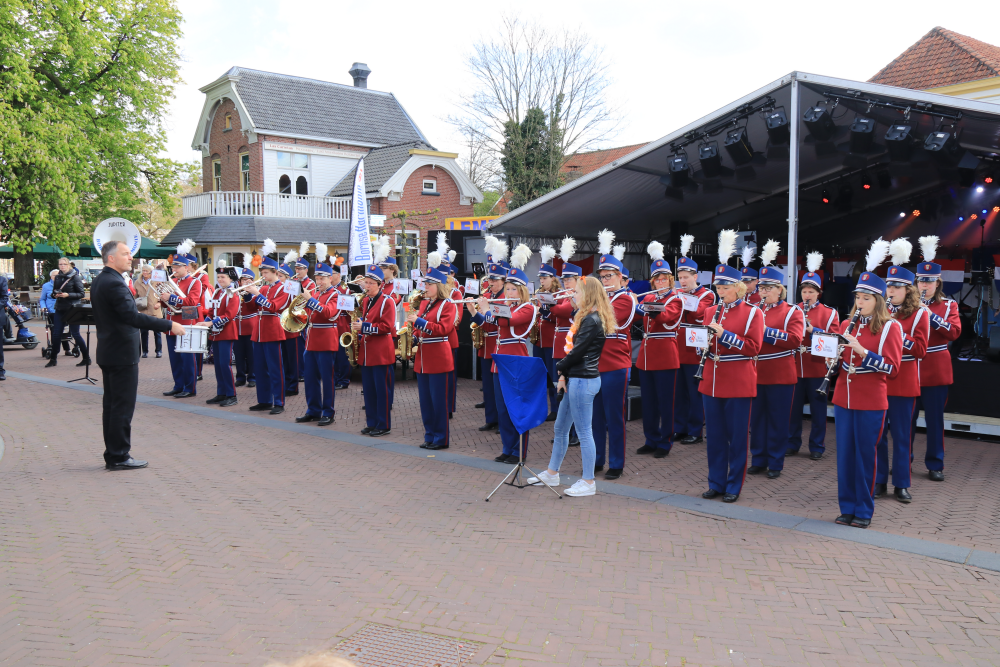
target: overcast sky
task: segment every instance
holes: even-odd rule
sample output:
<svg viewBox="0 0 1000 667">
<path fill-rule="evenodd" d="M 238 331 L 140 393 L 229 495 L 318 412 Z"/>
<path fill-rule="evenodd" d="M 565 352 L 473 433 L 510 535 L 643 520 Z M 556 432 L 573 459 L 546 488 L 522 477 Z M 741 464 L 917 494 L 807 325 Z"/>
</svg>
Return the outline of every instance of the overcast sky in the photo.
<svg viewBox="0 0 1000 667">
<path fill-rule="evenodd" d="M 510 0 L 501 3 L 385 0 L 361 3 L 302 0 L 177 0 L 185 17 L 182 78 L 169 118 L 169 156 L 182 161 L 200 160 L 200 154 L 190 148 L 204 97 L 198 90 L 235 65 L 347 84 L 353 82 L 347 71 L 355 60 L 370 66 L 369 88 L 393 92 L 439 150 L 459 151 L 459 142 L 443 118 L 456 112 L 457 96 L 470 85 L 464 59 L 479 37 L 494 35 L 504 12 L 554 28 L 579 27 L 604 48 L 614 79 L 610 97 L 624 110 L 624 125 L 609 145 L 626 145 L 656 139 L 794 70 L 865 81 L 936 25 L 988 42 L 1000 43 L 994 29 L 1000 22 L 1000 8 L 991 2 L 953 4 L 920 0 L 905 3 L 766 2 L 591 1 L 553 2 Z"/>
</svg>

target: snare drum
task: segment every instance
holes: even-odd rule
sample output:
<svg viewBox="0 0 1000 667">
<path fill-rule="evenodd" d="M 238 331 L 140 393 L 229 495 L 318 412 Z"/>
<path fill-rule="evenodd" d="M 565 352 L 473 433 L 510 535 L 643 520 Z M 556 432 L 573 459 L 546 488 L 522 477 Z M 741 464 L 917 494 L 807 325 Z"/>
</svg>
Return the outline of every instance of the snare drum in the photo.
<svg viewBox="0 0 1000 667">
<path fill-rule="evenodd" d="M 176 337 L 175 352 L 182 353 L 190 353 L 203 354 L 208 352 L 208 341 L 209 329 L 205 327 L 190 325 L 184 325 L 185 335 Z"/>
</svg>

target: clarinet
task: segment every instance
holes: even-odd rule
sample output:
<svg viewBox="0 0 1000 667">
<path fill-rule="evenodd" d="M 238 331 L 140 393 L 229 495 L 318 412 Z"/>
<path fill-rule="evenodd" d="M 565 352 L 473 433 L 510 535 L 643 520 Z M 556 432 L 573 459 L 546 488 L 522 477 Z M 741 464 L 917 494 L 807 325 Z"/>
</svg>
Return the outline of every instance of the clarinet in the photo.
<svg viewBox="0 0 1000 667">
<path fill-rule="evenodd" d="M 701 380 L 703 377 L 703 372 L 710 350 L 711 344 L 711 340 L 709 340 L 708 344 L 702 354 L 698 368 L 693 377 L 696 380 Z M 713 317 L 712 323 L 717 324 L 720 322 L 722 313 L 725 309 L 725 304 L 720 300 L 718 304 L 717 309 Z"/>
<path fill-rule="evenodd" d="M 834 363 L 829 367 L 826 375 L 821 383 L 820 387 L 817 389 L 817 393 L 826 396 L 828 392 L 829 381 L 835 369 L 839 367 L 844 345 L 838 345 L 838 353 Z M 850 334 L 852 331 L 860 316 L 860 310 L 856 310 L 854 315 L 850 321 L 845 333 Z"/>
</svg>

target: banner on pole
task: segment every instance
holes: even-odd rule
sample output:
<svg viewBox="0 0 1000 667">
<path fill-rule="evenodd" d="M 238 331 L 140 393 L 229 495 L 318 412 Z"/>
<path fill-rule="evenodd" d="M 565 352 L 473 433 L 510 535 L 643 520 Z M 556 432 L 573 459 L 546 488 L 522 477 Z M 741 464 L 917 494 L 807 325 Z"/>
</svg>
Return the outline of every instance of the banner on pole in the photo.
<svg viewBox="0 0 1000 667">
<path fill-rule="evenodd" d="M 353 193 L 349 250 L 349 266 L 367 266 L 373 262 L 371 238 L 368 218 L 367 203 L 365 197 L 364 163 L 362 158 L 357 165 Z"/>
</svg>

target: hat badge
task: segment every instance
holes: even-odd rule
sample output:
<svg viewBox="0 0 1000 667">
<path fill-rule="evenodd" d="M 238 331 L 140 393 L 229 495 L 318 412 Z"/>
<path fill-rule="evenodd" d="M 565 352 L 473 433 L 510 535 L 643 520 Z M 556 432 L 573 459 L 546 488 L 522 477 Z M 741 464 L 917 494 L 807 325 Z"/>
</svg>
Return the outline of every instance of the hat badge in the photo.
<svg viewBox="0 0 1000 667">
<path fill-rule="evenodd" d="M 898 270 L 896 269 L 898 268 L 893 267 L 890 271 L 891 274 L 896 274 Z"/>
<path fill-rule="evenodd" d="M 723 268 L 720 266 L 718 269 L 718 273 L 723 273 Z"/>
<path fill-rule="evenodd" d="M 863 276 L 862 274 L 862 281 L 868 281 L 869 277 L 869 276 L 866 272 Z"/>
<path fill-rule="evenodd" d="M 657 264 L 658 267 L 663 265 L 662 261 L 659 261 L 658 259 Z"/>
<path fill-rule="evenodd" d="M 930 270 L 931 268 L 930 264 L 925 264 L 925 270 Z"/>
</svg>

